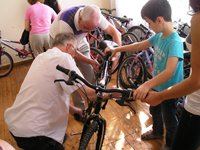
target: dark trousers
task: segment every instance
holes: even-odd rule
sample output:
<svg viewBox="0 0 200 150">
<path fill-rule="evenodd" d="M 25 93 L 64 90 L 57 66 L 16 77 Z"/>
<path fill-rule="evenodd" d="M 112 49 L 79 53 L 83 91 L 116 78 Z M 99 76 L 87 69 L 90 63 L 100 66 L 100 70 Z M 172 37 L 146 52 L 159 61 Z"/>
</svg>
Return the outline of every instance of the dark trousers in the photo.
<svg viewBox="0 0 200 150">
<path fill-rule="evenodd" d="M 169 99 L 171 100 L 166 100 L 164 101 L 160 104 L 154 107 L 155 106 L 150 106 L 150 114 L 152 115 L 153 125 L 153 133 L 156 135 L 163 135 L 164 133 L 163 120 L 166 128 L 166 145 L 169 147 L 171 147 L 172 140 L 176 130 L 178 122 L 177 121 L 176 115 L 177 109 L 177 103 L 178 99 Z"/>
<path fill-rule="evenodd" d="M 199 116 L 192 114 L 184 109 L 180 119 L 179 124 L 177 128 L 171 148 L 171 150 L 197 150 L 200 145 L 200 116 Z"/>
<path fill-rule="evenodd" d="M 64 149 L 63 145 L 56 141 L 48 137 L 43 136 L 31 137 L 26 138 L 24 137 L 18 137 L 14 136 L 11 132 L 11 134 L 17 143 L 18 147 L 23 149 L 26 150 L 64 150 Z"/>
</svg>

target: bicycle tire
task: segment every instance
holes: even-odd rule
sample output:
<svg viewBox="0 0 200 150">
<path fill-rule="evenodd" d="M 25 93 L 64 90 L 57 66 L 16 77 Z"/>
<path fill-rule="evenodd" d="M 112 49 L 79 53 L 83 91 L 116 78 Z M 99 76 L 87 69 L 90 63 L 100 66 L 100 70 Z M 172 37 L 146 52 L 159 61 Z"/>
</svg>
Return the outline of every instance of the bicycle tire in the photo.
<svg viewBox="0 0 200 150">
<path fill-rule="evenodd" d="M 94 144 L 92 144 L 93 146 L 92 150 L 93 148 L 94 150 L 94 146 L 96 150 L 100 150 L 102 146 L 104 138 L 106 128 L 106 124 L 105 126 L 104 124 L 102 129 L 104 130 L 100 131 L 100 130 L 98 122 L 95 119 L 86 129 L 84 133 L 83 135 L 82 133 L 81 139 L 80 141 L 78 150 L 86 150 L 86 147 L 87 149 L 89 143 L 92 139 L 93 135 L 94 137 L 95 132 L 98 132 L 97 135 L 97 137 L 95 137 Z M 100 138 L 98 135 L 99 135 L 99 131 L 100 132 L 102 133 Z"/>
<path fill-rule="evenodd" d="M 127 32 L 127 33 L 122 34 L 121 38 L 122 42 L 122 45 L 127 45 L 132 44 L 136 42 L 139 42 L 138 36 L 136 34 Z"/>
<path fill-rule="evenodd" d="M 119 68 L 117 75 L 117 87 L 119 88 L 123 88 L 125 89 L 130 88 L 135 89 L 140 86 L 140 85 L 146 81 L 147 81 L 147 72 L 145 64 L 142 58 L 133 54 L 124 59 Z"/>
<path fill-rule="evenodd" d="M 184 64 L 183 68 L 184 70 L 184 79 L 188 78 L 190 75 L 191 68 L 191 64 L 189 62 L 188 64 Z"/>
<path fill-rule="evenodd" d="M 10 74 L 12 70 L 14 65 L 13 60 L 9 53 L 8 53 L 5 51 L 1 51 L 0 54 L 0 78 L 3 77 L 4 77 Z"/>
<path fill-rule="evenodd" d="M 133 27 L 129 28 L 127 32 L 133 33 L 137 35 L 139 40 L 139 41 L 143 41 L 146 34 L 147 33 L 146 30 L 139 26 L 131 26 Z"/>
</svg>

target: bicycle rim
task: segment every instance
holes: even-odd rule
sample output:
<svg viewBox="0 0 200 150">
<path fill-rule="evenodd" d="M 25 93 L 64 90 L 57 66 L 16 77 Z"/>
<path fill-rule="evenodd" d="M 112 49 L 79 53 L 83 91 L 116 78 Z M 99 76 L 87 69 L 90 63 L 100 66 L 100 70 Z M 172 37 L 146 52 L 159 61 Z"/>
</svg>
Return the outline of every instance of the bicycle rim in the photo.
<svg viewBox="0 0 200 150">
<path fill-rule="evenodd" d="M 85 134 L 82 134 L 78 150 L 82 150 L 91 149 L 100 150 L 102 146 L 104 138 L 106 127 L 105 123 L 104 125 L 103 123 L 101 127 L 100 127 L 97 121 L 95 119 L 90 125 L 86 125 L 87 127 L 84 133 Z"/>
<path fill-rule="evenodd" d="M 122 35 L 122 39 L 121 42 L 122 40 L 122 45 L 127 45 L 132 44 L 136 42 L 139 42 L 139 40 L 137 36 L 138 35 L 136 35 L 133 33 L 125 33 Z M 136 53 L 134 52 L 126 52 L 124 56 L 124 58 L 130 55 Z"/>
<path fill-rule="evenodd" d="M 133 27 L 129 28 L 128 32 L 133 33 L 137 35 L 140 41 L 142 41 L 144 38 L 146 34 L 146 32 L 142 27 L 138 26 L 131 26 Z"/>
<path fill-rule="evenodd" d="M 119 88 L 123 88 L 125 89 L 130 88 L 135 89 L 147 80 L 147 72 L 146 67 L 142 58 L 138 57 L 135 56 L 137 55 L 131 55 L 124 59 L 121 65 L 120 66 L 117 76 L 117 85 Z"/>
<path fill-rule="evenodd" d="M 103 65 L 104 59 L 104 55 L 100 50 L 93 47 L 90 47 L 90 57 L 95 60 L 101 65 Z M 98 79 L 100 79 L 101 73 L 94 72 L 96 73 L 94 74 L 98 76 Z M 101 66 L 98 68 L 101 69 Z"/>
<path fill-rule="evenodd" d="M 13 65 L 13 59 L 12 58 L 7 52 L 3 51 L 1 52 L 0 53 L 0 77 L 4 77 L 8 75 L 9 75 L 13 68 L 14 63 Z"/>
</svg>

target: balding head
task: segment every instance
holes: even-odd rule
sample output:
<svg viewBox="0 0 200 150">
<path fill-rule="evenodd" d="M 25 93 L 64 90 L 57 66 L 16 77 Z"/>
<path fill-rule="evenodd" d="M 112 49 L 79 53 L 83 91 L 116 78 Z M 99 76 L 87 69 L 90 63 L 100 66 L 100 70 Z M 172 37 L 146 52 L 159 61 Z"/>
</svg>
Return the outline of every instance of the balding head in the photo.
<svg viewBox="0 0 200 150">
<path fill-rule="evenodd" d="M 92 25 L 97 27 L 99 24 L 101 20 L 101 12 L 99 8 L 100 7 L 98 7 L 95 5 L 88 5 L 86 6 L 81 10 L 80 15 L 82 19 L 82 21 L 87 22 L 85 21 L 89 21 Z"/>
</svg>

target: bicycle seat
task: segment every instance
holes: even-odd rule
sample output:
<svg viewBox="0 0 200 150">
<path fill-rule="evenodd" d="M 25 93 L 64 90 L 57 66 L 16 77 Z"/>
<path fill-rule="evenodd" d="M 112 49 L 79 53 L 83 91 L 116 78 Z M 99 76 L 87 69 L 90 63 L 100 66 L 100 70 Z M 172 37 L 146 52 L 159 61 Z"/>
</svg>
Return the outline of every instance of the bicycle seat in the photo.
<svg viewBox="0 0 200 150">
<path fill-rule="evenodd" d="M 99 48 L 104 51 L 107 47 L 113 48 L 118 47 L 118 44 L 112 41 L 106 40 L 102 41 L 101 41 L 99 45 Z"/>
<path fill-rule="evenodd" d="M 124 23 L 128 23 L 134 19 L 130 18 L 118 18 L 120 17 L 116 18 L 121 21 L 120 22 Z"/>
</svg>

